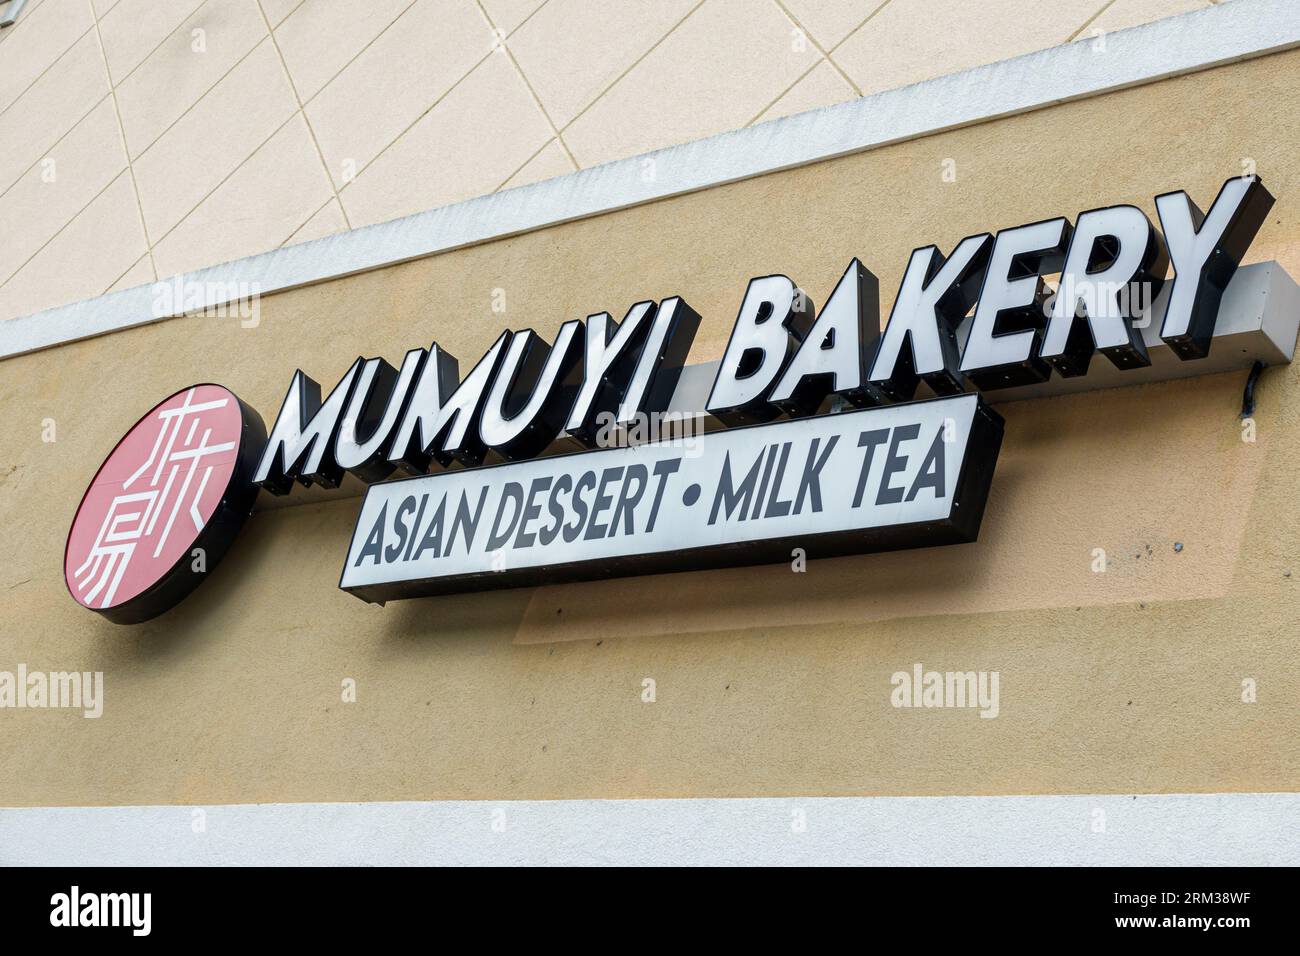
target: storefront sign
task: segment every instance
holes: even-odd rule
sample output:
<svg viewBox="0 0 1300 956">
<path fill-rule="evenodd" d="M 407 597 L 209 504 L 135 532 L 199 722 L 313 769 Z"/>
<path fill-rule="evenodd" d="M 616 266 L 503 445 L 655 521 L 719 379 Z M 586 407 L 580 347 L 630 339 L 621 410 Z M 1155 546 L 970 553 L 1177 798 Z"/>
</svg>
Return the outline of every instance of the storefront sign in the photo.
<svg viewBox="0 0 1300 956">
<path fill-rule="evenodd" d="M 791 278 L 775 274 L 750 280 L 702 411 L 721 428 L 680 443 L 633 441 L 642 423 L 670 409 L 701 317 L 679 296 L 634 303 L 620 323 L 604 312 L 565 322 L 550 344 L 532 330 L 502 333 L 462 379 L 458 361 L 437 346 L 411 349 L 397 369 L 381 358 L 358 359 L 324 400 L 319 384 L 297 371 L 265 444 L 258 417 L 219 386 L 199 386 L 165 401 L 133 430 L 105 464 L 75 518 L 66 560 L 69 587 L 80 602 L 116 620 L 142 620 L 176 603 L 199 579 L 184 568 L 195 548 L 213 565 L 251 508 L 256 485 L 281 496 L 298 483 L 337 487 L 347 472 L 369 485 L 339 586 L 368 600 L 669 570 L 789 560 L 793 549 L 824 555 L 969 541 L 976 538 L 1002 435 L 1001 419 L 978 394 L 1087 375 L 1097 352 L 1121 374 L 1152 365 L 1142 324 L 1159 315 L 1159 342 L 1182 364 L 1208 356 L 1225 290 L 1274 201 L 1257 176 L 1228 179 L 1205 214 L 1181 191 L 1154 198 L 1162 231 L 1136 206 L 1112 206 L 965 238 L 945 257 L 934 245 L 913 251 L 883 330 L 877 277 L 853 258 L 821 308 Z M 939 399 L 915 402 L 921 382 Z"/>
<path fill-rule="evenodd" d="M 1002 435 L 1002 419 L 973 394 L 957 397 L 716 432 L 697 438 L 568 455 L 381 483 L 367 491 L 339 586 L 372 602 L 429 594 L 653 572 L 790 560 L 794 548 L 814 556 L 966 542 L 976 538 Z"/>
<path fill-rule="evenodd" d="M 252 482 L 253 470 L 265 444 L 265 427 L 259 415 L 220 385 L 202 384 L 175 393 L 147 413 L 118 443 L 96 473 L 73 518 L 65 550 L 65 581 L 74 600 L 116 623 L 138 623 L 163 613 L 185 598 L 221 560 L 251 512 L 258 489 Z"/>
</svg>

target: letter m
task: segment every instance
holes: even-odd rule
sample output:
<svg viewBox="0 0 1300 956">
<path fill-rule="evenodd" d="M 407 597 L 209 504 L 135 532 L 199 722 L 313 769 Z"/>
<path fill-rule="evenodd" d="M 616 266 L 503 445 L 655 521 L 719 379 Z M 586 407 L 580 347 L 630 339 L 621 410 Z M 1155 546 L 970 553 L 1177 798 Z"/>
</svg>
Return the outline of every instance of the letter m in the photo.
<svg viewBox="0 0 1300 956">
<path fill-rule="evenodd" d="M 724 511 L 724 520 L 731 520 L 734 511 L 738 513 L 738 520 L 745 520 L 756 485 L 766 446 L 760 449 L 752 466 L 738 487 L 733 485 L 730 457 L 728 452 L 725 457 L 708 521 L 708 525 L 714 525 L 717 521 L 720 509 Z"/>
<path fill-rule="evenodd" d="M 358 358 L 322 405 L 320 385 L 299 370 L 295 373 L 257 468 L 253 481 L 275 495 L 284 495 L 289 492 L 295 479 L 304 485 L 313 483 L 330 488 L 337 487 L 342 478 L 342 470 L 335 461 L 334 444 L 341 414 L 363 360 Z"/>
<path fill-rule="evenodd" d="M 130 896 L 125 893 L 112 894 L 106 893 L 101 896 L 102 904 L 101 925 L 113 927 L 128 926 L 131 922 L 132 905 Z"/>
</svg>

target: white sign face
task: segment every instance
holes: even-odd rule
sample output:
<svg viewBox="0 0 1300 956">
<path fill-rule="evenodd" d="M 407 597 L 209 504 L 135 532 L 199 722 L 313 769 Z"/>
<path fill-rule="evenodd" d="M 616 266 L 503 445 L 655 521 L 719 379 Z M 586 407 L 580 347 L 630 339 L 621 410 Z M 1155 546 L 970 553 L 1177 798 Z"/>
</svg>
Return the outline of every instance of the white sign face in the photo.
<svg viewBox="0 0 1300 956">
<path fill-rule="evenodd" d="M 1002 420 L 973 393 L 956 397 L 860 410 L 707 433 L 699 436 L 441 473 L 375 484 L 367 489 L 339 587 L 369 601 L 627 575 L 791 560 L 797 547 L 809 558 L 971 541 L 976 538 L 1002 435 Z"/>
</svg>

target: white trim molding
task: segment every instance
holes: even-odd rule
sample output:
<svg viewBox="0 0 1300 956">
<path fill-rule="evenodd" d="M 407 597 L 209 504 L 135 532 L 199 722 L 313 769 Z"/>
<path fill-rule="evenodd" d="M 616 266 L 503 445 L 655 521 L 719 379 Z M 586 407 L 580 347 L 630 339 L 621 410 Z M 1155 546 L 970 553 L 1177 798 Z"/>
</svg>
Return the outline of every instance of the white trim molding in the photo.
<svg viewBox="0 0 1300 956">
<path fill-rule="evenodd" d="M 1300 0 L 1235 0 L 1106 35 L 1106 55 L 1097 56 L 1086 39 L 812 111 L 590 168 L 556 178 L 203 269 L 184 278 L 207 298 L 185 302 L 185 309 L 159 310 L 152 283 L 0 322 L 0 359 L 234 302 L 250 288 L 265 295 L 409 261 L 476 244 L 937 133 L 1165 79 L 1300 46 Z M 655 176 L 643 175 L 652 160 Z"/>
<path fill-rule="evenodd" d="M 1300 815 L 1298 792 L 1152 795 L 1088 795 L 480 801 L 41 808 L 0 809 L 0 864 L 54 866 L 210 865 L 986 865 L 1300 865 L 1295 821 Z"/>
</svg>

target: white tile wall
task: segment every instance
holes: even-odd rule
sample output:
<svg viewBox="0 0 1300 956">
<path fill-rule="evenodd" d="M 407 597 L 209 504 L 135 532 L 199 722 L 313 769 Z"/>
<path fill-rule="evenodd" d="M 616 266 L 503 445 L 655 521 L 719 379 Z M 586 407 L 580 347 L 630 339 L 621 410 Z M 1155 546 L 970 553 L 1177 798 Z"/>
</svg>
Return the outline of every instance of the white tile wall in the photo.
<svg viewBox="0 0 1300 956">
<path fill-rule="evenodd" d="M 1200 7 L 1212 0 L 665 0 L 145 0 L 30 0 L 17 23 L 0 35 L 0 320 L 189 270 L 645 151 Z"/>
</svg>

